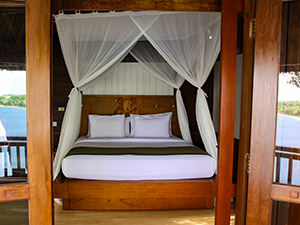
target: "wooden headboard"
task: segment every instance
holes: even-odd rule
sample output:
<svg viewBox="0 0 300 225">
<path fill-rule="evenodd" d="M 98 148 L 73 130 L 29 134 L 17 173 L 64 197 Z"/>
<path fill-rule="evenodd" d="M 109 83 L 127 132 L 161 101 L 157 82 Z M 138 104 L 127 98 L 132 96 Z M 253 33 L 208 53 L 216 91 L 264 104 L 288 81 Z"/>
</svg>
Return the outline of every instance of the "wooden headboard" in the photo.
<svg viewBox="0 0 300 225">
<path fill-rule="evenodd" d="M 172 112 L 172 134 L 179 137 L 181 136 L 177 116 L 176 101 L 175 96 L 171 96 L 133 95 L 83 95 L 82 98 L 82 105 L 83 103 L 81 121 L 80 136 L 84 136 L 87 135 L 88 125 L 88 114 L 110 115 L 119 114 L 124 114 L 129 117 L 130 113 L 134 114 L 150 114 L 168 112 Z"/>
</svg>

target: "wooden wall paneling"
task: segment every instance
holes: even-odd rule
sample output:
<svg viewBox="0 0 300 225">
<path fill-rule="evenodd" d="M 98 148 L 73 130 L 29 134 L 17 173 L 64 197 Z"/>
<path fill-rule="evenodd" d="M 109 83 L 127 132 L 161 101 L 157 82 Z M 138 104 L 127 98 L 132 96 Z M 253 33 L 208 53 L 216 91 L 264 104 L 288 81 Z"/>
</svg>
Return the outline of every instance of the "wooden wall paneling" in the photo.
<svg viewBox="0 0 300 225">
<path fill-rule="evenodd" d="M 159 79 L 156 78 L 141 65 L 138 63 L 119 63 L 116 67 L 108 76 L 104 77 L 100 77 L 92 82 L 83 87 L 83 94 L 100 95 L 143 95 L 147 94 L 154 95 L 173 95 L 174 88 Z"/>
<path fill-rule="evenodd" d="M 252 110 L 251 135 L 250 142 L 250 164 L 247 205 L 246 224 L 255 224 L 266 225 L 271 223 L 271 192 L 273 173 L 273 168 L 276 124 L 277 104 L 277 92 L 279 68 L 280 56 L 280 42 L 281 8 L 282 2 L 275 0 L 256 0 L 256 30 L 255 43 L 254 62 L 253 85 Z"/>
<path fill-rule="evenodd" d="M 27 83 L 27 130 L 28 182 L 30 186 L 29 213 L 30 224 L 34 225 L 38 224 L 49 225 L 53 224 L 52 211 L 53 206 L 52 197 L 52 185 L 51 134 L 52 129 L 51 118 L 51 85 L 50 62 L 50 35 L 51 13 L 50 0 L 38 1 L 40 0 L 28 0 L 26 3 L 26 61 Z"/>
<path fill-rule="evenodd" d="M 218 166 L 216 211 L 215 220 L 215 225 L 230 224 L 231 204 L 231 195 L 227 190 L 231 189 L 232 185 L 233 163 L 234 139 L 235 109 L 235 99 L 236 77 L 236 61 L 237 39 L 237 16 L 236 1 L 232 0 L 222 0 L 222 16 L 221 39 L 221 64 L 220 87 L 220 106 L 219 129 L 219 143 Z"/>
<path fill-rule="evenodd" d="M 118 11 L 171 11 L 220 11 L 220 0 L 187 0 L 183 1 L 177 0 L 167 0 L 163 1 L 157 0 L 150 1 L 146 0 L 125 0 L 121 1 L 115 0 L 110 1 L 104 0 L 90 0 L 84 1 L 76 0 L 72 1 L 64 0 L 53 0 L 53 10 L 64 10 L 68 11 L 81 10 L 94 10 L 109 11 L 113 10 Z"/>
<path fill-rule="evenodd" d="M 237 189 L 236 198 L 236 214 L 235 225 L 245 225 L 246 212 L 247 190 L 248 181 L 247 168 L 247 162 L 246 155 L 250 150 L 251 119 L 252 99 L 253 78 L 254 48 L 254 36 L 249 37 L 250 25 L 251 21 L 255 18 L 255 0 L 250 0 L 244 2 L 244 20 L 243 43 L 243 55 L 242 88 L 241 109 L 240 132 L 239 152 L 238 159 Z"/>
</svg>

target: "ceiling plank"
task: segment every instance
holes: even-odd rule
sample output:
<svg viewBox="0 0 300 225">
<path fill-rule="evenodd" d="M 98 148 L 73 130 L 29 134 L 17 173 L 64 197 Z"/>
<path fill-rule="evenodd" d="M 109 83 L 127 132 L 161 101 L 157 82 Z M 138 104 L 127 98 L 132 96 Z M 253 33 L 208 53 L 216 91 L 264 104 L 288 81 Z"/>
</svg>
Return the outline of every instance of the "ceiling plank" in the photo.
<svg viewBox="0 0 300 225">
<path fill-rule="evenodd" d="M 20 8 L 18 7 L 24 8 L 25 6 L 25 0 L 1 0 L 0 3 L 0 7 L 10 8 L 11 7 L 15 7 Z"/>
</svg>

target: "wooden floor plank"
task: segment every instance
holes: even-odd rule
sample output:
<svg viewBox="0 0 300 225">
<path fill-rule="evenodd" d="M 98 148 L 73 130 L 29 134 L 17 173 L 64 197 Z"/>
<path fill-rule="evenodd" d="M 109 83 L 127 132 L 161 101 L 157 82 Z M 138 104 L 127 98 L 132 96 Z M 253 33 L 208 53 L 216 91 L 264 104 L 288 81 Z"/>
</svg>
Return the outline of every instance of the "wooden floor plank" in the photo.
<svg viewBox="0 0 300 225">
<path fill-rule="evenodd" d="M 60 205 L 55 204 L 55 225 L 81 225 L 85 224 L 94 225 L 105 225 L 109 224 L 118 225 L 133 225 L 137 224 L 160 225 L 179 225 L 177 224 L 186 225 L 214 225 L 214 209 L 196 210 L 160 210 L 152 211 L 148 210 L 142 211 L 103 211 L 63 210 Z M 12 225 L 18 224 L 19 225 L 28 225 L 28 216 L 27 201 L 17 201 L 15 202 L 4 202 L 0 203 L 0 218 L 1 224 Z M 234 212 L 232 209 L 231 220 L 231 225 L 234 225 Z"/>
</svg>

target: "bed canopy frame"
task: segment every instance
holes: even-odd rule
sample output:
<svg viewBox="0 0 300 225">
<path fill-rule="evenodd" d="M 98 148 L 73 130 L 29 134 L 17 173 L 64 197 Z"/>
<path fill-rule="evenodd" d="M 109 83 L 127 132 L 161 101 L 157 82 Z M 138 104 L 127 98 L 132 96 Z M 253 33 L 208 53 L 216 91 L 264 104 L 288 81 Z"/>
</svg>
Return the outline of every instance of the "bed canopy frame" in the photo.
<svg viewBox="0 0 300 225">
<path fill-rule="evenodd" d="M 71 92 L 64 118 L 58 151 L 54 163 L 54 178 L 59 174 L 61 161 L 66 152 L 61 149 L 68 149 L 78 136 L 80 127 L 81 101 L 80 88 L 91 82 L 99 76 L 109 74 L 115 64 L 116 66 L 130 50 L 138 61 L 155 76 L 170 84 L 178 90 L 184 79 L 188 81 L 198 88 L 196 108 L 198 126 L 207 151 L 219 160 L 218 173 L 218 182 L 210 181 L 214 183 L 205 193 L 211 192 L 210 197 L 217 195 L 216 224 L 225 218 L 221 217 L 230 215 L 230 200 L 234 192 L 234 187 L 231 182 L 225 180 L 232 177 L 232 167 L 223 171 L 219 167 L 225 168 L 225 161 L 232 156 L 232 150 L 228 150 L 229 155 L 224 156 L 225 151 L 217 157 L 217 143 L 204 92 L 201 89 L 218 55 L 220 48 L 220 42 L 222 38 L 222 45 L 221 60 L 224 64 L 221 70 L 224 74 L 223 81 L 229 80 L 230 72 L 235 73 L 235 60 L 231 57 L 235 51 L 236 37 L 229 41 L 227 37 L 220 37 L 221 13 L 190 13 L 160 12 L 146 12 L 136 13 L 128 12 L 123 13 L 98 14 L 66 15 L 61 13 L 55 17 L 64 58 L 74 87 Z M 111 53 L 110 57 L 98 58 L 95 62 L 85 55 L 83 49 L 93 50 L 97 37 L 92 35 L 86 39 L 85 34 L 81 29 L 87 24 L 81 23 L 75 31 L 70 28 L 75 25 L 76 18 L 85 18 L 91 24 L 94 18 L 105 20 L 109 17 L 112 21 L 117 16 L 123 16 L 122 25 L 117 24 L 122 31 L 124 23 L 132 24 L 130 30 L 120 33 L 122 38 L 117 45 L 111 45 L 106 51 Z M 161 68 L 146 65 L 147 61 L 139 51 L 135 52 L 134 45 L 143 34 L 151 45 L 150 47 L 155 49 L 155 55 L 164 59 L 172 70 L 177 72 L 171 77 L 161 77 Z M 187 62 L 188 54 L 184 50 L 183 46 L 188 46 L 189 42 L 184 43 L 184 37 L 180 36 L 180 30 L 176 29 L 176 22 L 182 23 L 182 30 L 190 29 L 197 34 L 192 34 L 187 38 L 198 40 L 201 35 L 206 34 L 202 39 L 215 42 L 211 45 L 210 55 L 205 47 L 198 52 L 194 45 L 189 49 L 192 57 L 197 61 L 192 65 Z M 177 91 L 176 98 L 180 129 L 184 139 L 189 141 L 190 137 L 186 114 L 179 91 Z M 230 122 L 225 125 L 223 116 L 221 111 L 220 118 L 220 133 L 228 129 L 229 135 L 219 135 L 219 147 L 233 147 L 233 139 L 228 142 L 224 142 L 224 137 L 233 135 L 233 130 L 227 126 L 232 126 L 232 118 L 228 118 Z M 229 16 L 233 11 L 236 16 L 236 8 L 232 9 L 233 4 L 224 4 L 225 11 L 221 14 L 226 20 L 222 21 L 222 30 L 229 30 L 229 27 L 235 24 L 233 17 Z M 163 25 L 169 24 L 170 37 L 180 37 L 168 42 L 168 38 L 160 36 L 158 25 L 161 19 Z M 65 186 L 56 185 L 54 194 L 68 196 Z M 209 17 L 214 16 L 213 23 L 202 24 L 201 20 L 194 20 L 198 16 L 203 18 L 204 14 Z M 229 92 L 221 91 L 221 109 L 224 97 L 234 97 L 234 88 Z M 200 23 L 206 28 L 212 26 L 204 32 L 196 32 Z M 174 45 L 181 47 L 181 53 L 172 52 Z M 228 114 L 234 117 L 234 103 L 227 108 L 233 111 Z M 234 75 L 233 80 L 228 83 L 229 87 L 234 87 Z M 181 20 L 174 19 L 175 14 L 185 19 Z M 189 14 L 195 16 L 189 23 Z M 118 41 L 118 34 L 105 34 L 114 36 Z M 222 61 L 226 55 L 230 56 L 228 60 Z M 187 24 L 196 26 L 191 29 Z M 224 44 L 224 40 L 228 41 L 227 47 Z M 73 189 L 77 184 L 69 185 Z M 84 44 L 88 39 L 89 46 Z M 67 34 L 62 36 L 60 32 L 64 32 Z M 78 39 L 74 40 L 74 34 Z M 112 46 L 115 52 L 111 52 Z M 88 66 L 78 66 L 81 65 L 88 64 Z M 232 158 L 228 162 L 232 164 Z M 94 64 L 91 68 L 89 63 Z M 200 61 L 204 59 L 209 62 Z M 190 188 L 191 183 L 187 182 Z M 224 50 L 229 50 L 226 54 Z M 89 25 L 88 29 L 92 29 Z M 95 59 L 95 55 L 91 58 Z M 89 187 L 93 187 L 92 183 Z M 199 57 L 201 55 L 206 57 Z"/>
</svg>

